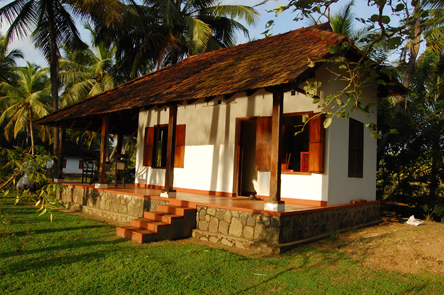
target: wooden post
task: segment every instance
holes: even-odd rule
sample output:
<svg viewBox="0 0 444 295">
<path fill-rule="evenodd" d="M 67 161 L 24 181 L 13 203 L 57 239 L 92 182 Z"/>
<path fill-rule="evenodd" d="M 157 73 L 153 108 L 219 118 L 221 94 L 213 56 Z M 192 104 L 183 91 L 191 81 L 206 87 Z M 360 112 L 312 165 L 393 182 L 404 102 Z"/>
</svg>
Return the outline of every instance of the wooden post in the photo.
<svg viewBox="0 0 444 295">
<path fill-rule="evenodd" d="M 283 211 L 285 207 L 283 201 L 282 203 L 280 199 L 281 187 L 281 166 L 282 134 L 283 106 L 283 92 L 279 90 L 275 90 L 273 93 L 272 125 L 271 157 L 270 160 L 270 191 L 269 200 L 265 202 L 264 207 L 265 210 L 274 211 Z"/>
<path fill-rule="evenodd" d="M 166 166 L 165 183 L 165 187 L 162 193 L 166 193 L 169 197 L 174 197 L 175 190 L 173 190 L 174 176 L 174 167 L 175 145 L 176 136 L 177 114 L 177 105 L 173 105 L 169 107 L 169 115 L 168 134 L 167 145 Z"/>
<path fill-rule="evenodd" d="M 102 118 L 101 142 L 100 160 L 99 175 L 99 183 L 96 183 L 96 188 L 107 188 L 106 175 L 106 168 L 107 156 L 108 148 L 109 126 L 109 115 L 104 115 Z"/>
<path fill-rule="evenodd" d="M 58 166 L 57 179 L 63 179 L 63 173 L 64 153 L 64 147 L 66 135 L 66 125 L 67 124 L 63 123 L 60 129 L 59 149 L 59 159 Z"/>
</svg>

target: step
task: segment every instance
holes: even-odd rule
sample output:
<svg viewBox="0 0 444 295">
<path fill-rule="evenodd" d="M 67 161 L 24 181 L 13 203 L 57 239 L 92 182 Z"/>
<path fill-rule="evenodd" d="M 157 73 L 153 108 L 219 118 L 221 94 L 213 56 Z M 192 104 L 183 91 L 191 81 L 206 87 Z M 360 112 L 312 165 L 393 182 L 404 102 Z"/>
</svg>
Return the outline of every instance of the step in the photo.
<svg viewBox="0 0 444 295">
<path fill-rule="evenodd" d="M 153 211 L 155 212 L 144 212 L 144 218 L 150 219 L 153 220 L 160 221 L 171 224 L 173 223 L 173 220 L 178 219 L 184 218 L 184 217 L 180 215 L 176 215 L 171 213 L 158 211 Z"/>
<path fill-rule="evenodd" d="M 146 229 L 153 231 L 157 233 L 159 231 L 160 227 L 163 227 L 170 226 L 170 224 L 160 221 L 158 221 L 146 218 L 137 218 L 139 219 L 135 219 L 131 220 L 131 226 Z"/>
<path fill-rule="evenodd" d="M 121 227 L 116 227 L 116 232 L 117 236 L 131 239 L 131 240 L 141 244 L 149 242 L 153 240 L 153 236 L 155 236 L 155 232 L 146 229 L 142 229 L 134 226 L 125 226 Z"/>
<path fill-rule="evenodd" d="M 174 206 L 170 205 L 157 205 L 157 211 L 168 213 L 171 213 L 176 215 L 185 216 L 186 212 L 194 212 L 197 210 L 192 208 Z"/>
</svg>

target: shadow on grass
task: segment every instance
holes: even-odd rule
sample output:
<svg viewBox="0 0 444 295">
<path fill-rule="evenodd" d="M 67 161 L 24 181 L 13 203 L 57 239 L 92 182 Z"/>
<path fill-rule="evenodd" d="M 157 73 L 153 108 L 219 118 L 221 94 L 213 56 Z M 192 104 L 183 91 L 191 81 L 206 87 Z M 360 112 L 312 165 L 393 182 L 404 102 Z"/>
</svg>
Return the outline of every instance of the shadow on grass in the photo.
<svg viewBox="0 0 444 295">
<path fill-rule="evenodd" d="M 119 247 L 111 251 L 109 248 L 118 244 L 126 242 L 126 240 L 121 239 L 108 242 L 98 241 L 87 243 L 63 245 L 32 250 L 2 253 L 3 258 L 7 259 L 20 258 L 7 262 L 7 272 L 11 275 L 26 271 L 36 271 L 40 269 L 47 268 L 65 266 L 82 261 L 89 262 L 105 258 L 114 252 L 119 251 Z M 84 248 L 91 249 L 100 245 L 102 249 L 82 254 L 76 254 L 78 249 Z M 60 250 L 62 250 L 71 252 L 60 254 Z M 33 254 L 41 254 L 37 257 Z"/>
<path fill-rule="evenodd" d="M 79 230 L 85 230 L 101 228 L 112 228 L 112 226 L 103 224 L 105 225 L 96 225 L 84 226 L 65 228 L 57 228 L 37 229 L 32 229 L 32 233 L 35 234 L 43 234 L 52 233 L 63 232 Z M 15 231 L 15 235 L 19 237 L 28 235 L 28 231 Z"/>
<path fill-rule="evenodd" d="M 30 250 L 13 251 L 0 253 L 0 258 L 8 258 L 17 257 L 25 255 L 30 255 L 34 254 L 54 251 L 61 250 L 65 250 L 69 249 L 69 250 L 78 248 L 89 247 L 100 245 L 109 244 L 117 244 L 127 241 L 122 239 L 120 240 L 113 241 L 107 242 L 100 241 L 92 242 L 76 243 L 70 242 L 62 245 L 36 249 Z"/>
</svg>

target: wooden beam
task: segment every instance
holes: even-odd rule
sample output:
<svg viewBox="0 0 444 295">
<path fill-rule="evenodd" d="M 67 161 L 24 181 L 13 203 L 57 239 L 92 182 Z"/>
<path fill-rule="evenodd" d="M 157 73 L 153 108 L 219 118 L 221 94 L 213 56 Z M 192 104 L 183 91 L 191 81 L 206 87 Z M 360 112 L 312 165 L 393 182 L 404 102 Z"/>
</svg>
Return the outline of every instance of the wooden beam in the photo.
<svg viewBox="0 0 444 295">
<path fill-rule="evenodd" d="M 283 109 L 283 91 L 274 91 L 273 94 L 272 124 L 272 140 L 271 144 L 270 173 L 270 190 L 269 201 L 274 202 L 280 202 L 281 184 L 281 167 L 282 133 Z"/>
<path fill-rule="evenodd" d="M 192 100 L 188 100 L 185 102 L 189 105 L 190 105 L 197 101 L 199 99 L 190 99 Z"/>
<path fill-rule="evenodd" d="M 224 95 L 224 99 L 227 100 L 234 96 L 236 93 L 232 93 L 230 94 L 226 94 Z"/>
<path fill-rule="evenodd" d="M 99 178 L 99 183 L 104 184 L 106 183 L 106 168 L 107 156 L 108 148 L 109 126 L 109 115 L 104 115 L 102 118 L 101 139 L 100 161 Z"/>
<path fill-rule="evenodd" d="M 249 96 L 253 95 L 258 89 L 251 89 L 246 91 L 246 95 Z"/>
<path fill-rule="evenodd" d="M 205 102 L 209 102 L 213 100 L 213 99 L 217 97 L 215 96 L 211 96 L 204 99 Z"/>
<path fill-rule="evenodd" d="M 72 129 L 72 128 L 75 124 L 76 123 L 76 119 L 74 119 L 72 123 L 68 129 Z"/>
<path fill-rule="evenodd" d="M 176 134 L 177 116 L 177 105 L 173 105 L 169 107 L 169 118 L 168 129 L 167 150 L 166 167 L 165 182 L 165 186 L 164 191 L 168 193 L 171 192 L 176 192 L 173 190 L 174 174 L 174 167 L 175 145 Z"/>
</svg>

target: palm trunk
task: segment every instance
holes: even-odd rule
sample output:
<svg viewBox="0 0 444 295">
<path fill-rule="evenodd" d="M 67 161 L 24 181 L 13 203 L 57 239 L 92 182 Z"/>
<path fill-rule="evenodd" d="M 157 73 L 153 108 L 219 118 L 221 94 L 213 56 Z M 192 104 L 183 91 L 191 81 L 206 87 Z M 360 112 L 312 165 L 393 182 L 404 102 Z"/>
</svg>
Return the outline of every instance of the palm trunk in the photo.
<svg viewBox="0 0 444 295">
<path fill-rule="evenodd" d="M 416 63 L 419 52 L 420 47 L 421 35 L 421 26 L 420 19 L 421 18 L 417 17 L 412 33 L 414 34 L 413 43 L 410 50 L 410 54 L 408 62 L 405 69 L 403 81 L 402 83 L 404 87 L 409 88 L 410 83 L 413 75 L 416 68 Z M 393 135 L 389 134 L 381 138 L 378 143 L 377 154 L 377 164 L 378 166 L 386 147 L 390 142 Z M 401 97 L 397 102 L 395 108 L 398 109 L 407 108 L 406 99 Z M 421 3 L 418 3 L 414 10 L 414 16 L 420 13 Z"/>
<path fill-rule="evenodd" d="M 31 154 L 34 155 L 35 155 L 34 148 L 34 139 L 33 135 L 32 118 L 32 113 L 30 108 L 28 108 L 29 117 L 30 125 L 30 130 L 31 146 Z"/>
<path fill-rule="evenodd" d="M 415 25 L 413 29 L 414 37 L 412 46 L 410 50 L 410 53 L 409 60 L 406 67 L 404 75 L 403 84 L 406 88 L 408 88 L 410 84 L 411 79 L 416 68 L 416 62 L 418 55 L 420 47 L 421 35 L 421 26 L 420 22 L 419 17 L 418 17 L 415 23 Z M 415 8 L 414 14 L 419 8 L 421 6 L 418 4 Z"/>
<path fill-rule="evenodd" d="M 53 104 L 53 112 L 57 112 L 59 100 L 58 95 L 58 51 L 56 42 L 56 38 L 54 21 L 53 1 L 48 1 L 48 9 L 47 7 L 48 15 L 48 21 L 50 38 L 51 42 L 50 47 L 50 62 L 49 60 L 50 68 L 50 77 L 52 90 Z M 53 152 L 55 157 L 53 169 L 54 177 L 58 177 L 58 168 L 59 162 L 57 157 L 59 157 L 59 128 L 54 126 L 53 131 L 54 140 L 53 145 Z"/>
</svg>

